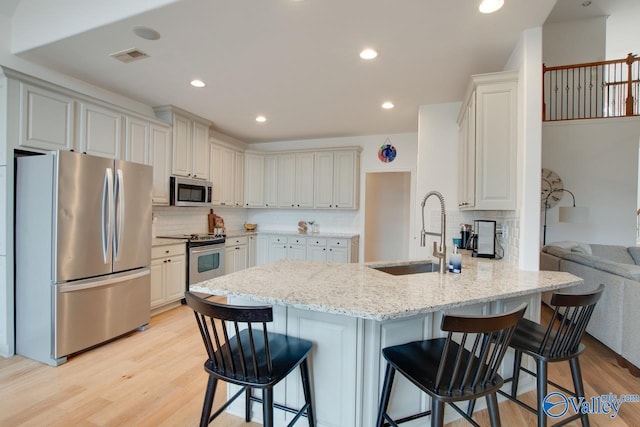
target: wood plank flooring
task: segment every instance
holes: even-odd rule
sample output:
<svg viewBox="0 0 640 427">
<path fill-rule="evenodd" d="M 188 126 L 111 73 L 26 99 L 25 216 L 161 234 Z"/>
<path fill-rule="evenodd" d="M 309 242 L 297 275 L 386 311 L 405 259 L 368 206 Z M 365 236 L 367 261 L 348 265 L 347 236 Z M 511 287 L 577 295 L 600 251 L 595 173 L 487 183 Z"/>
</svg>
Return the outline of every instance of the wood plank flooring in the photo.
<svg viewBox="0 0 640 427">
<path fill-rule="evenodd" d="M 151 326 L 147 331 L 135 333 L 69 359 L 67 363 L 55 368 L 18 356 L 0 360 L 0 426 L 197 426 L 207 379 L 202 367 L 206 355 L 192 313 L 185 305 L 160 314 L 151 319 Z M 640 393 L 640 379 L 630 375 L 628 371 L 618 366 L 612 353 L 595 340 L 587 338 L 587 350 L 581 359 L 587 397 L 610 393 L 621 394 Z M 611 419 L 604 415 L 589 417 L 593 426 L 640 426 L 640 403 L 623 403 L 618 417 Z M 535 416 L 510 402 L 500 403 L 502 424 L 506 426 L 535 425 Z M 568 363 L 550 364 L 550 378 L 562 384 L 571 385 Z M 258 426 L 254 423 L 246 424 L 243 419 L 224 414 L 210 425 L 216 427 Z M 482 425 L 490 425 L 485 411 L 474 414 L 474 418 Z M 529 404 L 535 404 L 535 393 L 526 394 Z M 469 425 L 459 421 L 450 426 Z M 220 395 L 215 405 L 223 404 Z M 576 421 L 569 425 L 581 425 Z"/>
</svg>

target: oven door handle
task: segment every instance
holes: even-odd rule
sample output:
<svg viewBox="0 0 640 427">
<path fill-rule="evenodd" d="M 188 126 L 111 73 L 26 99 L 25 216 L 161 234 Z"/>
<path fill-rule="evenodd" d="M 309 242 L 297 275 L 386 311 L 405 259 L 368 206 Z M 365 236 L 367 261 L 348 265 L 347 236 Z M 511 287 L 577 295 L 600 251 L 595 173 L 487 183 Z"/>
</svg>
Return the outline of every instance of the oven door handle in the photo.
<svg viewBox="0 0 640 427">
<path fill-rule="evenodd" d="M 191 249 L 190 253 L 193 254 L 210 253 L 219 251 L 225 247 L 222 246 L 217 248 L 212 248 L 200 250 Z"/>
</svg>

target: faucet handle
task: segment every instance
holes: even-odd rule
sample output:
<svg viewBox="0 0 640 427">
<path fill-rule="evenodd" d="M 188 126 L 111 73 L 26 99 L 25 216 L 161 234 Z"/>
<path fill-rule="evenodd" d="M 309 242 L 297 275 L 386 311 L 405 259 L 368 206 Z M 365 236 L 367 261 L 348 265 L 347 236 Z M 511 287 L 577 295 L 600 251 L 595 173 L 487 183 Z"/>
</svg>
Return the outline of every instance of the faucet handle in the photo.
<svg viewBox="0 0 640 427">
<path fill-rule="evenodd" d="M 437 244 L 434 240 L 433 245 L 433 256 L 437 257 L 438 258 L 442 258 L 443 254 L 439 252 L 438 253 Z"/>
</svg>

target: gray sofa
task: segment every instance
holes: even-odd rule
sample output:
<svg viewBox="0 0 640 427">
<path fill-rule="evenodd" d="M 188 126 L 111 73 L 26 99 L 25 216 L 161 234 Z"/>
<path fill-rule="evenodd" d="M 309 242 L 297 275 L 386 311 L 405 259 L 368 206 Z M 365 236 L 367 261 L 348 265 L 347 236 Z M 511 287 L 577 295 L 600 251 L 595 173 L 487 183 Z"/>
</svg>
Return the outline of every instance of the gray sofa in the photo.
<svg viewBox="0 0 640 427">
<path fill-rule="evenodd" d="M 593 314 L 586 331 L 636 367 L 640 367 L 640 335 L 637 330 L 640 320 L 640 247 L 628 247 L 611 245 L 589 244 L 574 242 L 556 242 L 543 247 L 541 253 L 540 270 L 565 271 L 585 279 L 584 287 L 577 286 L 572 290 L 579 292 L 583 289 L 594 289 L 601 283 L 607 286 Z M 544 302 L 549 303 L 550 292 L 542 296 Z"/>
</svg>

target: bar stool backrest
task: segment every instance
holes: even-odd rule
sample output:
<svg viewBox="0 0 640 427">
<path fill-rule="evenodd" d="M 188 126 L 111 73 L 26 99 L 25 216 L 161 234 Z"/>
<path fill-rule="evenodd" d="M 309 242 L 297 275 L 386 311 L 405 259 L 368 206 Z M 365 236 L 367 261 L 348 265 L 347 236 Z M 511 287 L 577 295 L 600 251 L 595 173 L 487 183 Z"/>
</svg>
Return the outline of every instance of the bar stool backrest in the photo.
<svg viewBox="0 0 640 427">
<path fill-rule="evenodd" d="M 550 303 L 555 307 L 552 317 L 540 346 L 538 353 L 547 357 L 565 357 L 577 352 L 581 341 L 596 304 L 600 299 L 605 287 L 601 284 L 595 291 L 585 294 L 567 294 L 553 293 Z"/>
<path fill-rule="evenodd" d="M 514 310 L 505 314 L 493 316 L 467 316 L 445 315 L 442 321 L 441 330 L 449 332 L 444 345 L 443 355 L 439 365 L 435 383 L 436 390 L 446 390 L 448 394 L 465 394 L 465 390 L 475 391 L 479 387 L 483 387 L 495 381 L 496 375 L 515 329 L 518 321 L 522 318 L 527 307 L 525 303 Z M 450 360 L 450 350 L 454 345 L 453 336 L 458 333 L 462 334 L 454 360 Z M 470 337 L 473 342 L 470 350 L 465 350 L 465 346 Z"/>
<path fill-rule="evenodd" d="M 273 321 L 272 306 L 236 306 L 217 303 L 199 298 L 188 291 L 184 296 L 188 306 L 193 309 L 208 356 L 208 362 L 213 370 L 224 376 L 247 382 L 259 382 L 261 378 L 271 378 L 273 371 L 266 324 Z M 235 334 L 230 341 L 227 323 Z M 255 330 L 251 325 L 259 324 L 263 327 Z M 246 328 L 246 333 L 241 333 Z"/>
</svg>

